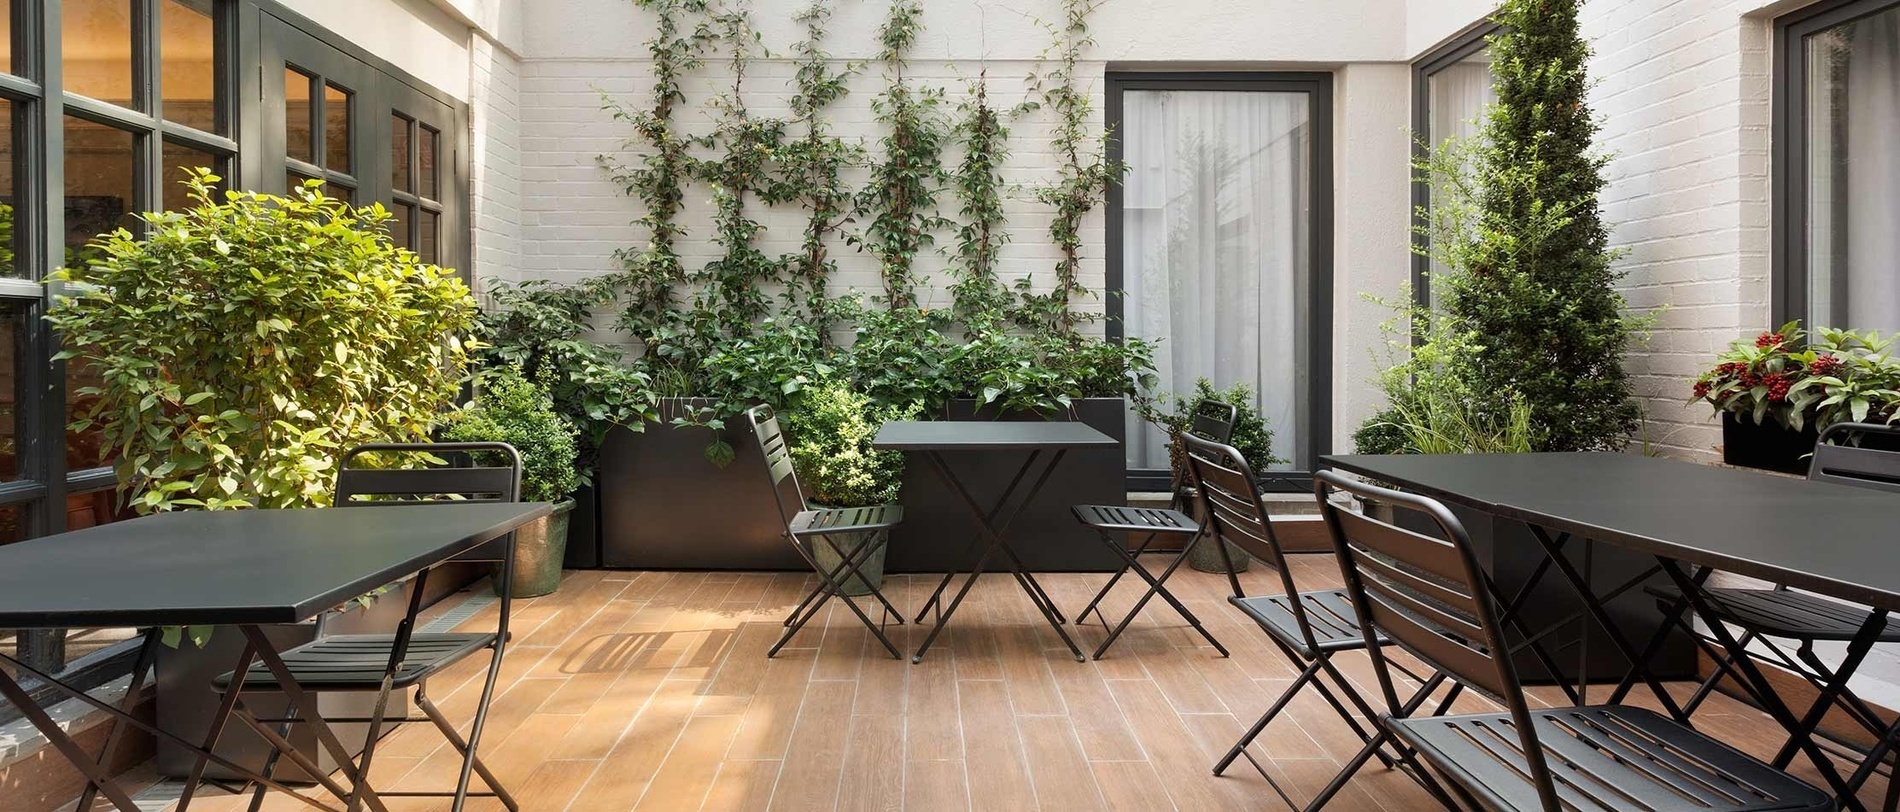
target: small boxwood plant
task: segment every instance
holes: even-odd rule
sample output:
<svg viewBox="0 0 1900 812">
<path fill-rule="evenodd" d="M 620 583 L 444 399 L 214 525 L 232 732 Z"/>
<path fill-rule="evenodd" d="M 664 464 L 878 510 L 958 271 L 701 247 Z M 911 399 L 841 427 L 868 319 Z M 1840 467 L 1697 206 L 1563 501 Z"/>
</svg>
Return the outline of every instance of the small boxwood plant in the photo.
<svg viewBox="0 0 1900 812">
<path fill-rule="evenodd" d="M 559 502 L 570 497 L 579 485 L 577 431 L 554 410 L 551 396 L 545 388 L 516 374 L 500 374 L 488 380 L 475 401 L 449 418 L 440 438 L 450 442 L 504 442 L 515 447 L 522 459 L 521 497 L 526 501 Z"/>
</svg>

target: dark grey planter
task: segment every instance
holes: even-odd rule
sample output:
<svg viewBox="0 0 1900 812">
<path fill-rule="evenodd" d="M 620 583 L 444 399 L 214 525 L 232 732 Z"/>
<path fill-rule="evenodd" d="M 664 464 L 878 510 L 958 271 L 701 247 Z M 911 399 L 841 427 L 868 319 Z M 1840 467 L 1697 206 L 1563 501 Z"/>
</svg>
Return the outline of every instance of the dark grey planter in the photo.
<svg viewBox="0 0 1900 812">
<path fill-rule="evenodd" d="M 219 627 L 201 649 L 186 641 L 175 649 L 160 646 L 156 660 L 157 726 L 188 741 L 202 741 L 219 704 L 218 695 L 211 687 L 212 679 L 234 668 L 245 641 L 238 628 Z M 382 595 L 369 606 L 331 614 L 325 625 L 326 634 L 392 634 L 407 610 L 411 585 L 407 582 Z M 216 753 L 253 771 L 261 770 L 271 748 L 261 737 L 234 719 L 224 729 Z M 374 709 L 374 695 L 326 693 L 317 698 L 325 718 L 368 716 Z M 159 740 L 155 760 L 157 771 L 167 777 L 185 777 L 192 766 L 193 755 L 178 746 Z M 280 651 L 315 639 L 316 623 L 264 627 L 265 634 Z M 328 772 L 338 766 L 306 725 L 296 725 L 287 738 Z M 245 704 L 261 719 L 287 716 L 288 702 L 266 694 L 246 693 Z M 352 754 L 359 752 L 367 732 L 367 724 L 337 724 L 331 726 Z M 313 779 L 285 758 L 278 763 L 278 778 L 291 783 L 314 783 Z M 408 713 L 407 697 L 393 692 L 386 715 L 400 718 Z M 237 778 L 229 770 L 212 763 L 206 776 L 216 779 Z"/>
<path fill-rule="evenodd" d="M 1542 546 L 1525 524 L 1456 505 L 1447 505 L 1466 528 L 1480 562 L 1498 584 L 1507 599 L 1515 596 L 1547 556 Z M 1630 667 L 1611 642 L 1605 629 L 1591 620 L 1587 658 L 1579 657 L 1580 626 L 1575 620 L 1549 633 L 1541 642 L 1551 654 L 1562 680 L 1575 681 L 1586 660 L 1591 681 L 1615 684 Z M 1536 633 L 1583 610 L 1581 598 L 1553 565 L 1527 600 L 1521 615 L 1527 628 Z M 1664 620 L 1654 598 L 1638 585 L 1605 604 L 1611 619 L 1639 650 L 1647 644 Z M 1599 594 L 1624 583 L 1655 565 L 1654 558 L 1625 549 L 1599 543 L 1591 555 L 1590 580 Z M 1696 674 L 1694 641 L 1677 629 L 1650 666 L 1663 679 L 1687 679 Z M 1528 649 L 1518 654 L 1516 665 L 1523 680 L 1542 683 L 1553 682 L 1552 675 Z M 1433 537 L 1441 536 L 1435 523 L 1422 514 L 1398 508 L 1395 523 Z M 1566 557 L 1579 572 L 1584 572 L 1585 544 L 1575 538 L 1563 548 Z M 1669 585 L 1668 576 L 1656 572 L 1644 585 Z"/>
<path fill-rule="evenodd" d="M 596 489 L 592 484 L 578 490 L 573 497 L 577 505 L 570 515 L 567 544 L 563 564 L 565 569 L 592 569 L 601 567 L 601 556 L 599 530 L 599 502 Z"/>
<path fill-rule="evenodd" d="M 703 454 L 713 436 L 707 428 L 648 424 L 642 433 L 620 428 L 612 429 L 602 447 L 597 488 L 600 505 L 600 564 L 608 568 L 802 570 L 809 567 L 782 537 L 784 525 L 777 511 L 755 440 L 735 420 L 722 432 L 735 451 L 735 459 L 724 468 L 711 464 Z M 674 398 L 661 400 L 662 415 L 679 414 L 706 401 Z"/>
<path fill-rule="evenodd" d="M 1070 507 L 1079 504 L 1125 504 L 1126 495 L 1126 462 L 1123 448 L 1070 451 L 1034 501 L 1008 529 L 1012 545 L 1030 570 L 1108 572 L 1119 568 L 1120 559 L 1103 544 L 1099 536 L 1076 521 Z M 913 455 L 907 464 L 901 501 L 905 509 L 904 523 L 893 531 L 887 563 L 888 572 L 922 572 L 967 571 L 983 550 L 967 508 L 920 455 Z M 949 465 L 982 506 L 989 507 L 1006 487 L 1022 462 L 1021 455 L 985 453 L 946 454 Z M 1121 398 L 1094 398 L 1076 402 L 1074 418 L 1118 440 L 1126 440 L 1126 401 Z M 979 411 L 975 401 L 953 401 L 944 417 L 951 420 L 1044 420 L 1035 414 L 996 415 L 993 411 Z M 992 571 L 1003 566 L 1002 560 L 991 560 Z M 1025 482 L 1018 490 L 1018 498 L 1033 482 Z"/>
</svg>

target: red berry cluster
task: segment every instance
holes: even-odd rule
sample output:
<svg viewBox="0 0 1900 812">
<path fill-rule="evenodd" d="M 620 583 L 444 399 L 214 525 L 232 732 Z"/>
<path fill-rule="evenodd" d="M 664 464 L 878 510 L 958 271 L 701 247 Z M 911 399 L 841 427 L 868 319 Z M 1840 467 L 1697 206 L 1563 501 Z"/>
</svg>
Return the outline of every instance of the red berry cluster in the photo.
<svg viewBox="0 0 1900 812">
<path fill-rule="evenodd" d="M 1695 384 L 1693 393 L 1695 398 L 1702 398 L 1707 397 L 1712 388 L 1711 382 L 1698 380 Z"/>
<path fill-rule="evenodd" d="M 1753 388 L 1763 383 L 1763 377 L 1752 372 L 1743 372 L 1740 377 L 1740 381 L 1744 388 Z"/>
<path fill-rule="evenodd" d="M 1786 338 L 1782 333 L 1765 333 L 1757 337 L 1755 343 L 1757 348 L 1767 348 L 1779 345 L 1785 342 Z"/>
<path fill-rule="evenodd" d="M 1821 354 L 1808 364 L 1808 370 L 1815 375 L 1829 376 L 1836 375 L 1845 364 L 1836 356 L 1831 354 Z"/>
<path fill-rule="evenodd" d="M 1792 376 L 1782 373 L 1768 375 L 1764 380 L 1768 387 L 1767 396 L 1770 402 L 1785 402 L 1794 381 Z"/>
<path fill-rule="evenodd" d="M 1718 373 L 1724 376 L 1738 376 L 1745 372 L 1747 368 L 1746 364 L 1739 362 L 1726 362 L 1719 365 L 1717 369 Z"/>
</svg>

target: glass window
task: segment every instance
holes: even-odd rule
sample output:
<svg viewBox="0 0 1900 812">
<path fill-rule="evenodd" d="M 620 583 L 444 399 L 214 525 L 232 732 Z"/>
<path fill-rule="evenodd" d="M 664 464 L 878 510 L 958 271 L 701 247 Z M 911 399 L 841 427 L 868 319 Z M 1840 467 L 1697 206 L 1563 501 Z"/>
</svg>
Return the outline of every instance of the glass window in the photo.
<svg viewBox="0 0 1900 812">
<path fill-rule="evenodd" d="M 392 131 L 391 148 L 392 172 L 392 188 L 398 191 L 414 193 L 410 152 L 414 122 L 402 115 L 392 115 L 391 120 Z"/>
<path fill-rule="evenodd" d="M 127 107 L 132 105 L 134 80 L 133 63 L 133 13 L 138 0 L 64 0 L 61 27 L 62 66 L 65 90 Z"/>
<path fill-rule="evenodd" d="M 164 117 L 168 120 L 210 132 L 223 133 L 217 72 L 218 40 L 215 34 L 213 0 L 166 0 L 160 7 L 159 54 L 161 59 Z"/>
<path fill-rule="evenodd" d="M 397 202 L 389 207 L 392 217 L 388 225 L 392 242 L 399 247 L 412 249 L 416 247 L 411 237 L 412 224 L 415 219 L 415 206 L 407 203 Z"/>
<path fill-rule="evenodd" d="M 187 170 L 197 168 L 207 168 L 221 176 L 226 176 L 226 164 L 221 156 L 183 145 L 166 142 L 162 148 L 163 170 L 163 210 L 178 211 L 191 207 L 193 203 L 189 196 L 189 191 L 183 182 L 190 176 Z M 220 188 L 227 188 L 225 184 L 220 184 Z"/>
<path fill-rule="evenodd" d="M 439 132 L 425 125 L 420 128 L 419 138 L 419 169 L 420 183 L 419 196 L 433 200 L 439 198 L 439 184 L 437 155 L 439 146 Z"/>
<path fill-rule="evenodd" d="M 440 261 L 439 246 L 439 214 L 425 210 L 420 213 L 417 232 L 417 252 L 423 263 L 436 264 Z"/>
<path fill-rule="evenodd" d="M 139 204 L 135 195 L 135 136 L 129 132 L 69 116 L 65 120 L 65 264 L 76 265 L 85 262 L 92 251 L 88 244 L 94 236 L 121 226 L 134 227 Z M 102 466 L 111 462 L 96 431 L 68 432 L 65 445 L 68 469 L 74 471 Z M 78 414 L 93 396 L 80 393 L 82 388 L 99 386 L 100 379 L 83 363 L 66 364 L 66 391 L 68 415 Z"/>
<path fill-rule="evenodd" d="M 314 100 L 312 94 L 313 77 L 293 68 L 287 68 L 284 75 L 285 89 L 286 154 L 290 158 L 308 163 L 316 162 L 312 129 Z"/>
<path fill-rule="evenodd" d="M 1808 34 L 1803 42 L 1805 75 L 1805 210 L 1808 323 L 1812 325 L 1890 332 L 1900 328 L 1900 231 L 1900 111 L 1900 6 Z"/>
<path fill-rule="evenodd" d="M 15 156 L 15 105 L 10 101 L 0 98 L 0 277 L 20 277 L 26 275 L 16 258 L 16 220 L 14 178 Z"/>
<path fill-rule="evenodd" d="M 13 3 L 9 0 L 0 0 L 0 68 L 17 74 L 26 72 L 14 62 L 13 55 L 17 52 L 13 40 Z"/>
<path fill-rule="evenodd" d="M 353 94 L 339 87 L 325 83 L 325 147 L 326 159 L 325 168 L 337 172 L 350 173 L 352 161 L 351 119 L 353 112 Z"/>
<path fill-rule="evenodd" d="M 1127 335 L 1159 341 L 1156 357 L 1162 391 L 1187 392 L 1203 376 L 1223 388 L 1243 382 L 1255 389 L 1258 406 L 1274 428 L 1274 456 L 1310 465 L 1296 450 L 1307 448 L 1307 427 L 1302 424 L 1307 339 L 1302 328 L 1309 260 L 1312 136 L 1309 96 L 1303 92 L 1167 90 L 1126 90 L 1123 96 L 1124 177 L 1122 266 L 1124 325 Z M 1150 424 L 1132 420 L 1127 448 L 1130 469 L 1168 469 L 1167 439 Z"/>
<path fill-rule="evenodd" d="M 24 364 L 18 350 L 29 345 L 24 336 L 26 328 L 32 323 L 30 305 L 20 300 L 0 300 L 0 481 L 13 481 L 21 478 L 18 461 L 19 407 L 22 397 L 20 372 Z M 18 524 L 9 528 L 0 523 L 0 544 L 17 539 Z"/>
<path fill-rule="evenodd" d="M 1422 119 L 1424 131 L 1416 135 L 1435 150 L 1453 139 L 1471 139 L 1482 131 L 1482 119 L 1497 97 L 1494 78 L 1491 71 L 1488 48 L 1481 47 L 1476 51 L 1453 62 L 1432 68 L 1426 78 L 1425 109 Z M 1431 292 L 1430 279 L 1449 270 L 1438 258 L 1428 256 L 1424 261 L 1428 276 L 1417 281 L 1421 296 L 1429 302 Z M 1428 211 L 1435 201 L 1424 200 Z M 1432 189 L 1427 185 L 1425 194 L 1430 195 Z"/>
</svg>

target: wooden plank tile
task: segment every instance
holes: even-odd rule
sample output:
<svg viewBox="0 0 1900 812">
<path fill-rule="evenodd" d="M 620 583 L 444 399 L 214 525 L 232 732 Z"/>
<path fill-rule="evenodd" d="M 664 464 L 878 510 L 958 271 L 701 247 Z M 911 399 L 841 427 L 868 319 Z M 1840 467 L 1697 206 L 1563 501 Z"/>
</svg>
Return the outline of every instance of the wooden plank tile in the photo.
<svg viewBox="0 0 1900 812">
<path fill-rule="evenodd" d="M 697 702 L 692 682 L 668 680 L 663 683 L 604 759 L 599 771 L 585 786 L 575 802 L 576 809 L 629 809 L 639 798 L 685 727 Z"/>
<path fill-rule="evenodd" d="M 904 809 L 951 812 L 970 809 L 970 795 L 964 763 L 960 760 L 933 760 L 929 761 L 910 761 L 905 766 Z"/>
<path fill-rule="evenodd" d="M 1174 804 L 1163 787 L 1151 764 L 1145 761 L 1108 761 L 1089 764 L 1098 786 L 1104 797 L 1105 807 L 1112 812 L 1151 812 L 1174 809 Z"/>
<path fill-rule="evenodd" d="M 1061 716 L 1018 716 L 1017 725 L 1023 740 L 1037 799 L 1044 810 L 1084 810 L 1105 808 L 1105 802 L 1096 784 L 1069 718 Z"/>
<path fill-rule="evenodd" d="M 847 738 L 847 748 L 840 778 L 836 808 L 844 812 L 878 812 L 902 809 L 904 804 L 905 774 L 902 761 L 897 756 L 902 753 L 905 736 L 905 718 L 894 714 L 873 713 L 851 716 Z"/>
<path fill-rule="evenodd" d="M 814 681 L 810 683 L 785 755 L 780 777 L 769 809 L 790 812 L 833 809 L 837 801 L 838 786 L 846 749 L 846 736 L 841 734 L 848 728 L 856 683 L 849 681 Z"/>
<path fill-rule="evenodd" d="M 910 760 L 960 760 L 963 756 L 963 731 L 959 700 L 957 663 L 942 658 L 927 658 L 921 663 L 910 666 L 908 676 L 908 724 L 905 755 Z"/>
<path fill-rule="evenodd" d="M 739 732 L 725 757 L 730 760 L 778 760 L 784 758 L 801 705 L 804 701 L 813 664 L 813 651 L 787 649 L 766 664 L 759 690 L 745 709 Z"/>
<path fill-rule="evenodd" d="M 1004 683 L 993 680 L 959 680 L 957 685 L 963 730 L 963 759 L 970 776 L 980 776 L 981 790 L 972 793 L 972 808 L 980 810 L 1020 810 L 1034 807 L 1037 800 Z"/>
<path fill-rule="evenodd" d="M 702 809 L 708 812 L 761 812 L 767 809 L 782 765 L 778 760 L 728 760 L 722 762 Z"/>
<path fill-rule="evenodd" d="M 670 810 L 698 808 L 703 804 L 718 773 L 722 758 L 738 729 L 740 716 L 693 716 L 688 722 L 636 806 L 634 810 Z"/>
<path fill-rule="evenodd" d="M 1085 757 L 1090 760 L 1143 760 L 1146 756 L 1118 706 L 1110 695 L 1108 685 L 1102 678 L 1096 662 L 1075 665 L 1064 652 L 1043 652 L 1045 659 L 1067 662 L 1063 675 L 1057 682 Z M 1061 663 L 1051 662 L 1052 668 Z"/>
</svg>

